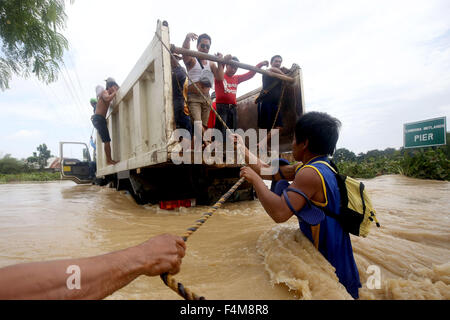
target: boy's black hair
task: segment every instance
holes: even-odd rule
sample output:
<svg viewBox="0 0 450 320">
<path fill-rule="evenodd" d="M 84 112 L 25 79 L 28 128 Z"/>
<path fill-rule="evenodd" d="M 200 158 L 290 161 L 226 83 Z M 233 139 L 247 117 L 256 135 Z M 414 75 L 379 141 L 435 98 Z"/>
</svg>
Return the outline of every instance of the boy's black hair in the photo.
<svg viewBox="0 0 450 320">
<path fill-rule="evenodd" d="M 107 82 L 106 87 L 107 90 L 112 87 L 115 86 L 119 87 L 117 83 L 115 82 Z"/>
<path fill-rule="evenodd" d="M 332 156 L 335 150 L 337 141 L 339 136 L 339 131 L 341 124 L 339 120 L 323 112 L 308 112 L 301 116 L 297 122 L 295 128 L 295 133 L 296 143 L 299 143 L 308 140 L 308 148 L 310 152 L 319 155 L 327 155 Z"/>
<path fill-rule="evenodd" d="M 272 57 L 270 61 L 270 64 L 272 64 L 274 59 L 277 58 L 279 58 L 283 61 L 282 57 L 280 55 L 276 55 Z"/>
<path fill-rule="evenodd" d="M 204 33 L 200 35 L 199 34 L 197 41 L 197 46 L 199 45 L 202 39 L 207 39 L 211 42 L 209 43 L 212 43 L 211 37 L 208 34 Z"/>
</svg>

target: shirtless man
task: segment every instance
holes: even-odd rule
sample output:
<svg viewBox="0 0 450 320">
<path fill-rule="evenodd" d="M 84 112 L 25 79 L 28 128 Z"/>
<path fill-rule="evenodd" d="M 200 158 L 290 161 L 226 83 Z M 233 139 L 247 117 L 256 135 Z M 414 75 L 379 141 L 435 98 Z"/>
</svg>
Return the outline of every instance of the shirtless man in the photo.
<svg viewBox="0 0 450 320">
<path fill-rule="evenodd" d="M 108 165 L 113 165 L 117 163 L 117 161 L 112 160 L 111 153 L 111 149 L 110 142 L 111 140 L 107 126 L 106 117 L 107 112 L 112 100 L 113 100 L 119 87 L 113 78 L 108 78 L 106 81 L 106 90 L 98 90 L 101 86 L 97 86 L 97 100 L 98 100 L 95 113 L 91 118 L 93 125 L 97 130 L 104 144 L 104 149 L 106 157 L 106 161 Z"/>
<path fill-rule="evenodd" d="M 209 116 L 212 102 L 210 98 L 209 91 L 213 85 L 214 79 L 211 79 L 210 83 L 201 82 L 200 80 L 203 69 L 210 71 L 214 77 L 218 77 L 218 68 L 215 63 L 207 60 L 201 60 L 191 56 L 183 55 L 183 60 L 187 69 L 189 78 L 188 97 L 188 107 L 193 121 L 201 121 L 202 123 L 203 129 L 207 129 Z M 205 34 L 198 36 L 194 33 L 188 33 L 183 43 L 183 48 L 190 49 L 190 41 L 197 40 L 197 49 L 199 52 L 208 53 L 211 45 L 211 39 L 209 35 Z M 215 55 L 222 58 L 222 54 L 218 53 Z M 197 86 L 201 92 L 201 93 L 197 90 Z M 203 96 L 207 98 L 206 102 Z"/>
</svg>

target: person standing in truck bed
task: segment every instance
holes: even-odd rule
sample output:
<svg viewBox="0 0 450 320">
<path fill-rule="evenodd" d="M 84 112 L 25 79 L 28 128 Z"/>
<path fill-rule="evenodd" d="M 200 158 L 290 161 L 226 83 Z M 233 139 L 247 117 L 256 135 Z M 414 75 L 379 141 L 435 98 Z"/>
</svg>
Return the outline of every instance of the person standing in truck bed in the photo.
<svg viewBox="0 0 450 320">
<path fill-rule="evenodd" d="M 235 75 L 239 67 L 230 64 L 226 64 L 225 72 L 223 64 L 219 64 L 218 69 L 219 70 L 218 75 L 215 79 L 216 104 L 217 112 L 226 124 L 230 130 L 237 130 L 237 117 L 236 100 L 237 88 L 239 84 L 254 77 L 256 73 L 255 71 L 250 71 L 244 74 L 239 75 Z M 215 128 L 222 132 L 223 142 L 225 142 L 226 136 L 226 129 L 221 121 L 215 121 Z M 239 62 L 239 60 L 236 56 L 226 55 L 224 59 Z M 268 61 L 262 61 L 255 66 L 258 68 L 269 65 Z"/>
<path fill-rule="evenodd" d="M 275 133 L 272 129 L 282 130 L 283 124 L 281 113 L 278 111 L 282 97 L 282 81 L 276 78 L 264 74 L 262 78 L 263 86 L 262 91 L 256 101 L 258 104 L 258 125 L 259 129 L 267 129 L 268 133 L 265 139 L 260 142 L 260 145 L 264 146 L 269 144 L 272 137 Z M 288 68 L 281 67 L 282 62 L 282 58 L 280 55 L 276 55 L 271 58 L 270 62 L 271 66 L 267 71 L 283 75 L 289 72 Z"/>
<path fill-rule="evenodd" d="M 113 165 L 117 163 L 117 161 L 112 160 L 111 153 L 111 148 L 110 144 L 111 140 L 107 126 L 106 117 L 107 112 L 110 105 L 115 96 L 117 91 L 119 87 L 116 82 L 113 78 L 108 78 L 106 81 L 106 90 L 98 90 L 102 87 L 97 86 L 97 101 L 98 100 L 95 113 L 91 118 L 93 125 L 97 130 L 104 144 L 104 149 L 106 157 L 106 161 L 108 165 Z"/>
<path fill-rule="evenodd" d="M 207 60 L 203 60 L 187 55 L 183 55 L 183 60 L 187 69 L 189 78 L 188 95 L 188 106 L 191 117 L 194 123 L 200 120 L 204 131 L 207 129 L 211 105 L 211 100 L 209 92 L 214 83 L 214 77 L 217 77 L 218 69 L 216 63 Z M 209 51 L 211 44 L 211 39 L 209 35 L 205 34 L 198 36 L 194 33 L 188 33 L 183 43 L 183 48 L 190 49 L 190 41 L 197 40 L 197 51 L 207 54 Z M 222 58 L 222 54 L 218 53 L 215 55 Z"/>
</svg>

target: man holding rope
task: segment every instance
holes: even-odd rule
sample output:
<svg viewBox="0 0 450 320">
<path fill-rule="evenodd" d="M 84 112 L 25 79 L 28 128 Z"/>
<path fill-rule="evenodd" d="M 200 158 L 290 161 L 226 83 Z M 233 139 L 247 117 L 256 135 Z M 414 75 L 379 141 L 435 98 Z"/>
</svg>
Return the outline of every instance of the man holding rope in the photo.
<svg viewBox="0 0 450 320">
<path fill-rule="evenodd" d="M 94 257 L 19 264 L 0 268 L 0 300 L 9 299 L 102 299 L 125 286 L 141 275 L 156 276 L 166 273 L 175 274 L 179 272 L 182 259 L 185 255 L 186 245 L 181 237 L 168 234 L 155 236 L 136 246 Z M 73 276 L 79 275 L 79 285 Z"/>
<path fill-rule="evenodd" d="M 355 262 L 349 233 L 345 231 L 337 220 L 324 214 L 318 207 L 323 207 L 336 214 L 340 214 L 340 194 L 335 174 L 330 168 L 329 156 L 333 155 L 339 135 L 340 121 L 325 113 L 315 112 L 310 112 L 301 116 L 296 124 L 294 139 L 292 145 L 292 154 L 299 163 L 280 166 L 278 172 L 273 175 L 261 175 L 262 168 L 269 168 L 269 166 L 261 161 L 246 148 L 242 138 L 238 135 L 233 135 L 238 147 L 245 155 L 245 161 L 250 165 L 241 168 L 241 176 L 253 185 L 262 205 L 270 217 L 277 223 L 283 223 L 294 215 L 298 217 L 300 230 L 335 268 L 337 277 L 354 299 L 358 299 L 358 290 L 361 286 L 358 270 Z M 270 191 L 262 180 L 274 177 L 275 183 L 274 187 Z M 294 181 L 290 185 L 288 181 Z"/>
</svg>

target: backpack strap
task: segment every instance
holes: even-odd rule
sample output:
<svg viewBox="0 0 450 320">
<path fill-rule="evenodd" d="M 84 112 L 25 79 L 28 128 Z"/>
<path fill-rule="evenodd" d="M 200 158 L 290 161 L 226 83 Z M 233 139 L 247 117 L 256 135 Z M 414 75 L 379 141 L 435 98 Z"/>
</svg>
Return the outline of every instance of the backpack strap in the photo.
<svg viewBox="0 0 450 320">
<path fill-rule="evenodd" d="M 196 58 L 199 63 L 202 70 L 204 69 L 204 67 L 199 58 L 198 57 Z"/>
<path fill-rule="evenodd" d="M 288 191 L 291 191 L 296 193 L 302 196 L 306 201 L 306 202 L 310 208 L 311 207 L 311 203 L 308 197 L 301 191 L 295 188 L 289 187 L 284 190 L 283 191 L 283 195 L 288 206 L 291 211 L 295 214 L 298 212 L 293 208 L 293 207 L 287 194 Z"/>
<path fill-rule="evenodd" d="M 326 216 L 336 219 L 338 222 L 341 218 L 341 217 L 327 208 L 325 207 L 319 207 L 313 204 L 309 199 L 303 192 L 298 189 L 290 187 L 288 187 L 283 191 L 283 195 L 288 206 L 291 211 L 295 214 L 297 213 L 293 207 L 287 194 L 287 191 L 291 191 L 303 196 L 306 201 L 306 204 L 310 207 L 314 205 L 315 206 L 319 208 L 324 212 Z"/>
<path fill-rule="evenodd" d="M 319 163 L 324 164 L 329 168 L 336 174 L 338 174 L 338 173 L 335 168 L 332 167 L 328 162 L 324 161 L 316 161 L 310 164 L 316 163 Z"/>
</svg>

